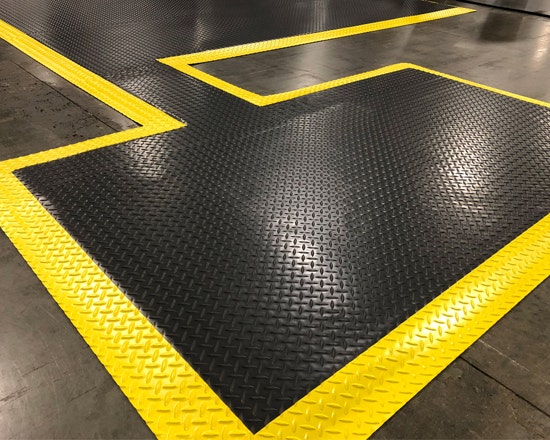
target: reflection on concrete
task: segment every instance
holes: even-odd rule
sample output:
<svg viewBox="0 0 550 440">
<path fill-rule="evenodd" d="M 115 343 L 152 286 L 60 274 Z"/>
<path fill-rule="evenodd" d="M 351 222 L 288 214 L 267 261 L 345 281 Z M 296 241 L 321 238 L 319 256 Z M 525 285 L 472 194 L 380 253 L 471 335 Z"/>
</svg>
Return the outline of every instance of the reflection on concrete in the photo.
<svg viewBox="0 0 550 440">
<path fill-rule="evenodd" d="M 496 7 L 526 13 L 544 16 L 550 16 L 550 3 L 546 0 L 465 0 L 473 3 Z"/>
<path fill-rule="evenodd" d="M 516 41 L 522 37 L 526 38 L 519 32 L 524 18 L 524 16 L 517 14 L 506 14 L 490 12 L 489 13 L 485 22 L 481 28 L 479 36 L 480 40 L 503 42 L 506 41 Z M 526 0 L 521 0 L 522 2 L 526 2 Z"/>
</svg>

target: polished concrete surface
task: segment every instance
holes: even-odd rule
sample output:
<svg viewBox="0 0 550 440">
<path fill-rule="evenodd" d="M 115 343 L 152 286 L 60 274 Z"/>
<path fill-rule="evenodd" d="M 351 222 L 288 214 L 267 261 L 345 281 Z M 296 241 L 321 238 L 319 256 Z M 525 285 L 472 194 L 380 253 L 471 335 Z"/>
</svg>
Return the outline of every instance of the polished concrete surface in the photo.
<svg viewBox="0 0 550 440">
<path fill-rule="evenodd" d="M 465 0 L 467 1 L 476 4 L 501 8 L 527 13 L 548 17 L 550 17 L 550 2 L 547 0 Z"/>
<path fill-rule="evenodd" d="M 534 98 L 550 101 L 550 20 L 538 17 L 478 6 L 476 13 L 427 23 L 211 63 L 200 68 L 243 87 L 262 94 L 276 93 L 346 76 L 397 62 L 409 62 Z M 0 238 L 0 292 L 3 309 L 0 341 L 0 438 L 152 438 L 151 433 L 60 310 L 3 234 Z M 550 438 L 550 283 L 548 279 L 455 362 L 375 434 L 374 438 Z M 62 145 L 130 127 L 132 123 L 49 72 L 3 42 L 0 46 L 0 154 L 21 154 Z"/>
</svg>

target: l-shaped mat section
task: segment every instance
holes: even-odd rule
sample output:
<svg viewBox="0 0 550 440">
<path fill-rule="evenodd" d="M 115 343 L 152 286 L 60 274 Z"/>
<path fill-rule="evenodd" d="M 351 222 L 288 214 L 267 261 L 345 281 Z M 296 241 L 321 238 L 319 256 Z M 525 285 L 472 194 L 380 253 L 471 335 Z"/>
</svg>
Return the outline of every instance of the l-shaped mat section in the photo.
<svg viewBox="0 0 550 440">
<path fill-rule="evenodd" d="M 388 74 L 362 82 L 359 76 L 331 84 L 340 87 L 260 109 L 243 105 L 229 95 L 192 83 L 211 104 L 198 112 L 201 117 L 217 107 L 216 116 L 235 110 L 232 121 L 244 121 L 240 131 L 209 141 L 210 123 L 195 132 L 190 128 L 17 171 L 19 176 L 54 217 L 50 216 L 11 174 L 16 169 L 114 143 L 115 138 L 3 163 L 4 204 L 1 224 L 155 432 L 160 435 L 247 437 L 250 433 L 240 420 L 261 437 L 320 435 L 339 438 L 367 436 L 548 274 L 548 203 L 543 197 L 533 210 L 526 193 L 549 193 L 540 178 L 548 164 L 543 126 L 548 110 L 543 104 L 495 93 L 415 68 L 402 66 L 367 75 Z M 524 133 L 532 172 L 522 176 L 508 154 L 518 147 L 517 133 Z M 499 124 L 514 121 L 526 105 L 540 130 L 526 130 L 526 118 L 506 137 Z M 471 105 L 486 116 L 480 121 L 462 110 Z M 491 255 L 542 217 L 542 220 L 495 255 Z M 400 324 L 408 316 L 449 286 L 435 301 Z M 165 71 L 154 72 L 152 85 L 163 75 L 178 81 Z M 214 394 L 187 362 L 191 364 L 223 399 Z M 495 144 L 491 130 L 496 122 L 501 137 Z M 508 109 L 499 120 L 491 117 L 501 106 Z M 66 184 L 75 185 L 75 194 L 61 194 Z M 507 188 L 524 180 L 528 183 L 507 194 Z M 98 263 L 132 302 L 97 268 Z M 405 127 L 395 126 L 403 106 Z M 82 166 L 82 176 L 66 176 L 72 174 Z M 407 377 L 406 386 L 393 377 Z M 161 328 L 171 345 L 155 330 Z M 41 46 L 36 58 L 49 51 Z M 504 163 L 493 161 L 504 152 Z M 418 105 L 417 115 L 408 102 Z"/>
<path fill-rule="evenodd" d="M 418 362 L 410 353 L 430 351 L 421 337 L 404 344 L 388 336 L 401 324 L 409 327 L 418 317 L 414 314 L 449 288 L 445 313 L 437 312 L 427 319 L 436 336 L 425 340 L 440 347 L 422 366 L 432 376 L 468 345 L 455 341 L 447 345 L 441 329 L 454 335 L 479 311 L 466 311 L 476 299 L 483 310 L 508 283 L 515 283 L 519 272 L 532 288 L 548 275 L 548 240 L 549 184 L 546 177 L 550 162 L 546 124 L 550 117 L 549 108 L 404 65 L 385 74 L 273 105 L 281 119 L 256 133 L 222 141 L 194 144 L 184 129 L 19 170 L 16 176 L 144 314 L 252 432 L 269 430 L 314 388 L 331 387 L 333 373 L 358 361 L 362 367 L 353 372 L 360 391 L 353 398 L 341 393 L 336 399 L 344 412 L 360 411 L 361 403 L 399 377 L 409 362 Z M 497 252 L 528 229 L 537 238 L 517 254 L 517 244 L 503 254 L 515 264 L 498 279 L 482 265 L 493 267 Z M 396 364 L 379 377 L 371 364 L 365 371 L 364 360 L 378 351 Z M 386 394 L 385 406 L 401 404 L 413 394 Z M 477 288 L 463 288 L 481 273 L 483 278 Z M 327 414 L 328 430 L 333 422 Z"/>
</svg>

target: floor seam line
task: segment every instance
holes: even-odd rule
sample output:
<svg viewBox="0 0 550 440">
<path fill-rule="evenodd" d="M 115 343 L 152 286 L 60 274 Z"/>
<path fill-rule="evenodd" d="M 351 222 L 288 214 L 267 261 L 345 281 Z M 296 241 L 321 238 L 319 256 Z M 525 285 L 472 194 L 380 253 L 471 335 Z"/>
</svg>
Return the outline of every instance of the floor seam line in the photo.
<svg viewBox="0 0 550 440">
<path fill-rule="evenodd" d="M 550 418 L 550 414 L 543 409 L 538 406 L 524 397 L 513 389 L 506 385 L 501 381 L 489 374 L 479 367 L 470 361 L 465 358 L 464 355 L 460 355 L 460 359 L 467 363 L 476 370 L 497 383 L 523 401 L 546 416 L 546 417 Z"/>
</svg>

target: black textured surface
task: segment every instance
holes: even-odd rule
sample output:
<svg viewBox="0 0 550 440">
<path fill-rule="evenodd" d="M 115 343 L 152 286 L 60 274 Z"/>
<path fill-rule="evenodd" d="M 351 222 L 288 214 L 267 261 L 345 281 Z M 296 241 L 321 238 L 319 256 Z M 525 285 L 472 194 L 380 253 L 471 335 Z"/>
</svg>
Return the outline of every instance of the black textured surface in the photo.
<svg viewBox="0 0 550 440">
<path fill-rule="evenodd" d="M 254 141 L 248 135 L 274 129 L 292 119 L 318 110 L 307 97 L 293 103 L 261 109 L 157 62 L 158 58 L 245 43 L 332 29 L 446 9 L 444 5 L 415 1 L 350 0 L 297 2 L 290 0 L 216 2 L 130 0 L 111 2 L 75 0 L 0 1 L 0 17 L 62 54 L 189 124 L 185 130 L 138 141 L 99 154 L 116 154 L 111 165 L 85 165 L 92 180 L 85 184 L 86 173 L 71 192 L 83 205 L 68 207 L 70 214 L 51 197 L 46 204 L 105 271 L 134 299 L 187 358 L 190 350 L 199 356 L 189 360 L 253 430 L 261 427 L 356 352 L 338 357 L 336 347 L 326 361 L 299 345 L 303 336 L 290 334 L 262 303 L 266 282 L 271 287 L 279 259 L 264 240 L 265 211 L 260 218 L 245 209 L 257 206 L 239 192 L 262 188 L 262 181 L 233 182 L 226 199 L 214 189 L 229 184 L 225 180 L 203 181 L 211 171 L 235 180 L 245 172 L 248 178 L 262 179 L 262 173 L 237 169 L 244 157 L 232 157 L 236 143 Z M 273 353 L 264 354 L 255 348 L 271 337 L 281 341 L 287 333 L 290 354 L 280 354 L 284 367 L 265 364 Z M 31 169 L 25 178 L 38 195 L 58 190 L 57 181 L 41 188 Z M 126 216 L 139 211 L 139 223 L 117 224 L 112 212 L 119 207 Z M 201 305 L 222 310 L 221 327 L 211 330 L 218 316 L 204 315 Z M 309 374 L 314 365 L 296 364 L 295 355 L 324 364 L 320 371 Z M 254 325 L 254 319 L 279 326 L 272 336 Z M 85 188 L 89 183 L 99 198 L 97 212 Z M 227 159 L 213 168 L 210 155 Z M 289 184 L 298 185 L 299 176 L 286 175 Z M 181 307 L 189 301 L 194 312 L 189 315 Z M 329 317 L 332 300 L 323 299 Z M 247 347 L 255 351 L 249 363 Z M 173 317 L 184 327 L 174 327 Z M 338 221 L 333 212 L 327 221 Z M 100 211 L 107 212 L 110 219 L 101 217 Z M 127 189 L 118 194 L 118 184 Z M 314 278 L 306 286 L 318 284 Z M 338 342 L 326 341 L 331 348 Z M 76 221 L 74 231 L 69 217 Z M 286 284 L 275 290 L 282 293 Z M 202 198 L 210 192 L 214 198 Z"/>
<path fill-rule="evenodd" d="M 119 285 L 253 431 L 262 426 L 549 211 L 548 110 L 417 71 L 400 72 L 260 109 L 155 61 L 162 57 L 341 27 L 443 9 L 441 5 L 410 1 L 237 1 L 233 2 L 147 1 L 90 2 L 66 0 L 29 1 L 7 0 L 0 2 L 0 17 L 93 71 L 189 124 L 185 129 L 18 171 L 18 176 L 106 272 Z"/>
<path fill-rule="evenodd" d="M 21 170 L 16 173 L 45 206 L 158 327 L 210 385 L 253 431 L 259 428 L 550 211 L 548 109 L 418 71 L 406 70 L 262 108 L 252 106 L 232 107 L 235 98 L 210 90 L 218 107 L 243 110 L 227 118 L 242 125 L 223 137 L 223 129 L 208 139 L 201 135 L 200 119 L 185 129 Z"/>
<path fill-rule="evenodd" d="M 6 21 L 30 33 L 63 54 L 107 78 L 128 78 L 141 73 L 158 58 L 191 53 L 248 43 L 317 32 L 448 9 L 445 5 L 415 0 L 221 0 L 203 2 L 192 0 L 120 0 L 116 1 L 64 0 L 31 1 L 3 0 L 0 4 L 0 16 Z"/>
<path fill-rule="evenodd" d="M 448 9 L 446 5 L 414 0 L 337 0 L 306 1 L 284 0 L 217 0 L 206 3 L 189 0 L 122 0 L 114 2 L 79 0 L 3 0 L 0 4 L 0 19 L 4 20 L 74 61 L 175 117 L 189 123 L 187 130 L 198 142 L 219 137 L 226 138 L 265 127 L 265 118 L 273 118 L 277 110 L 264 111 L 261 117 L 252 105 L 201 82 L 157 61 L 163 57 L 186 54 L 235 45 L 321 31 Z"/>
</svg>

